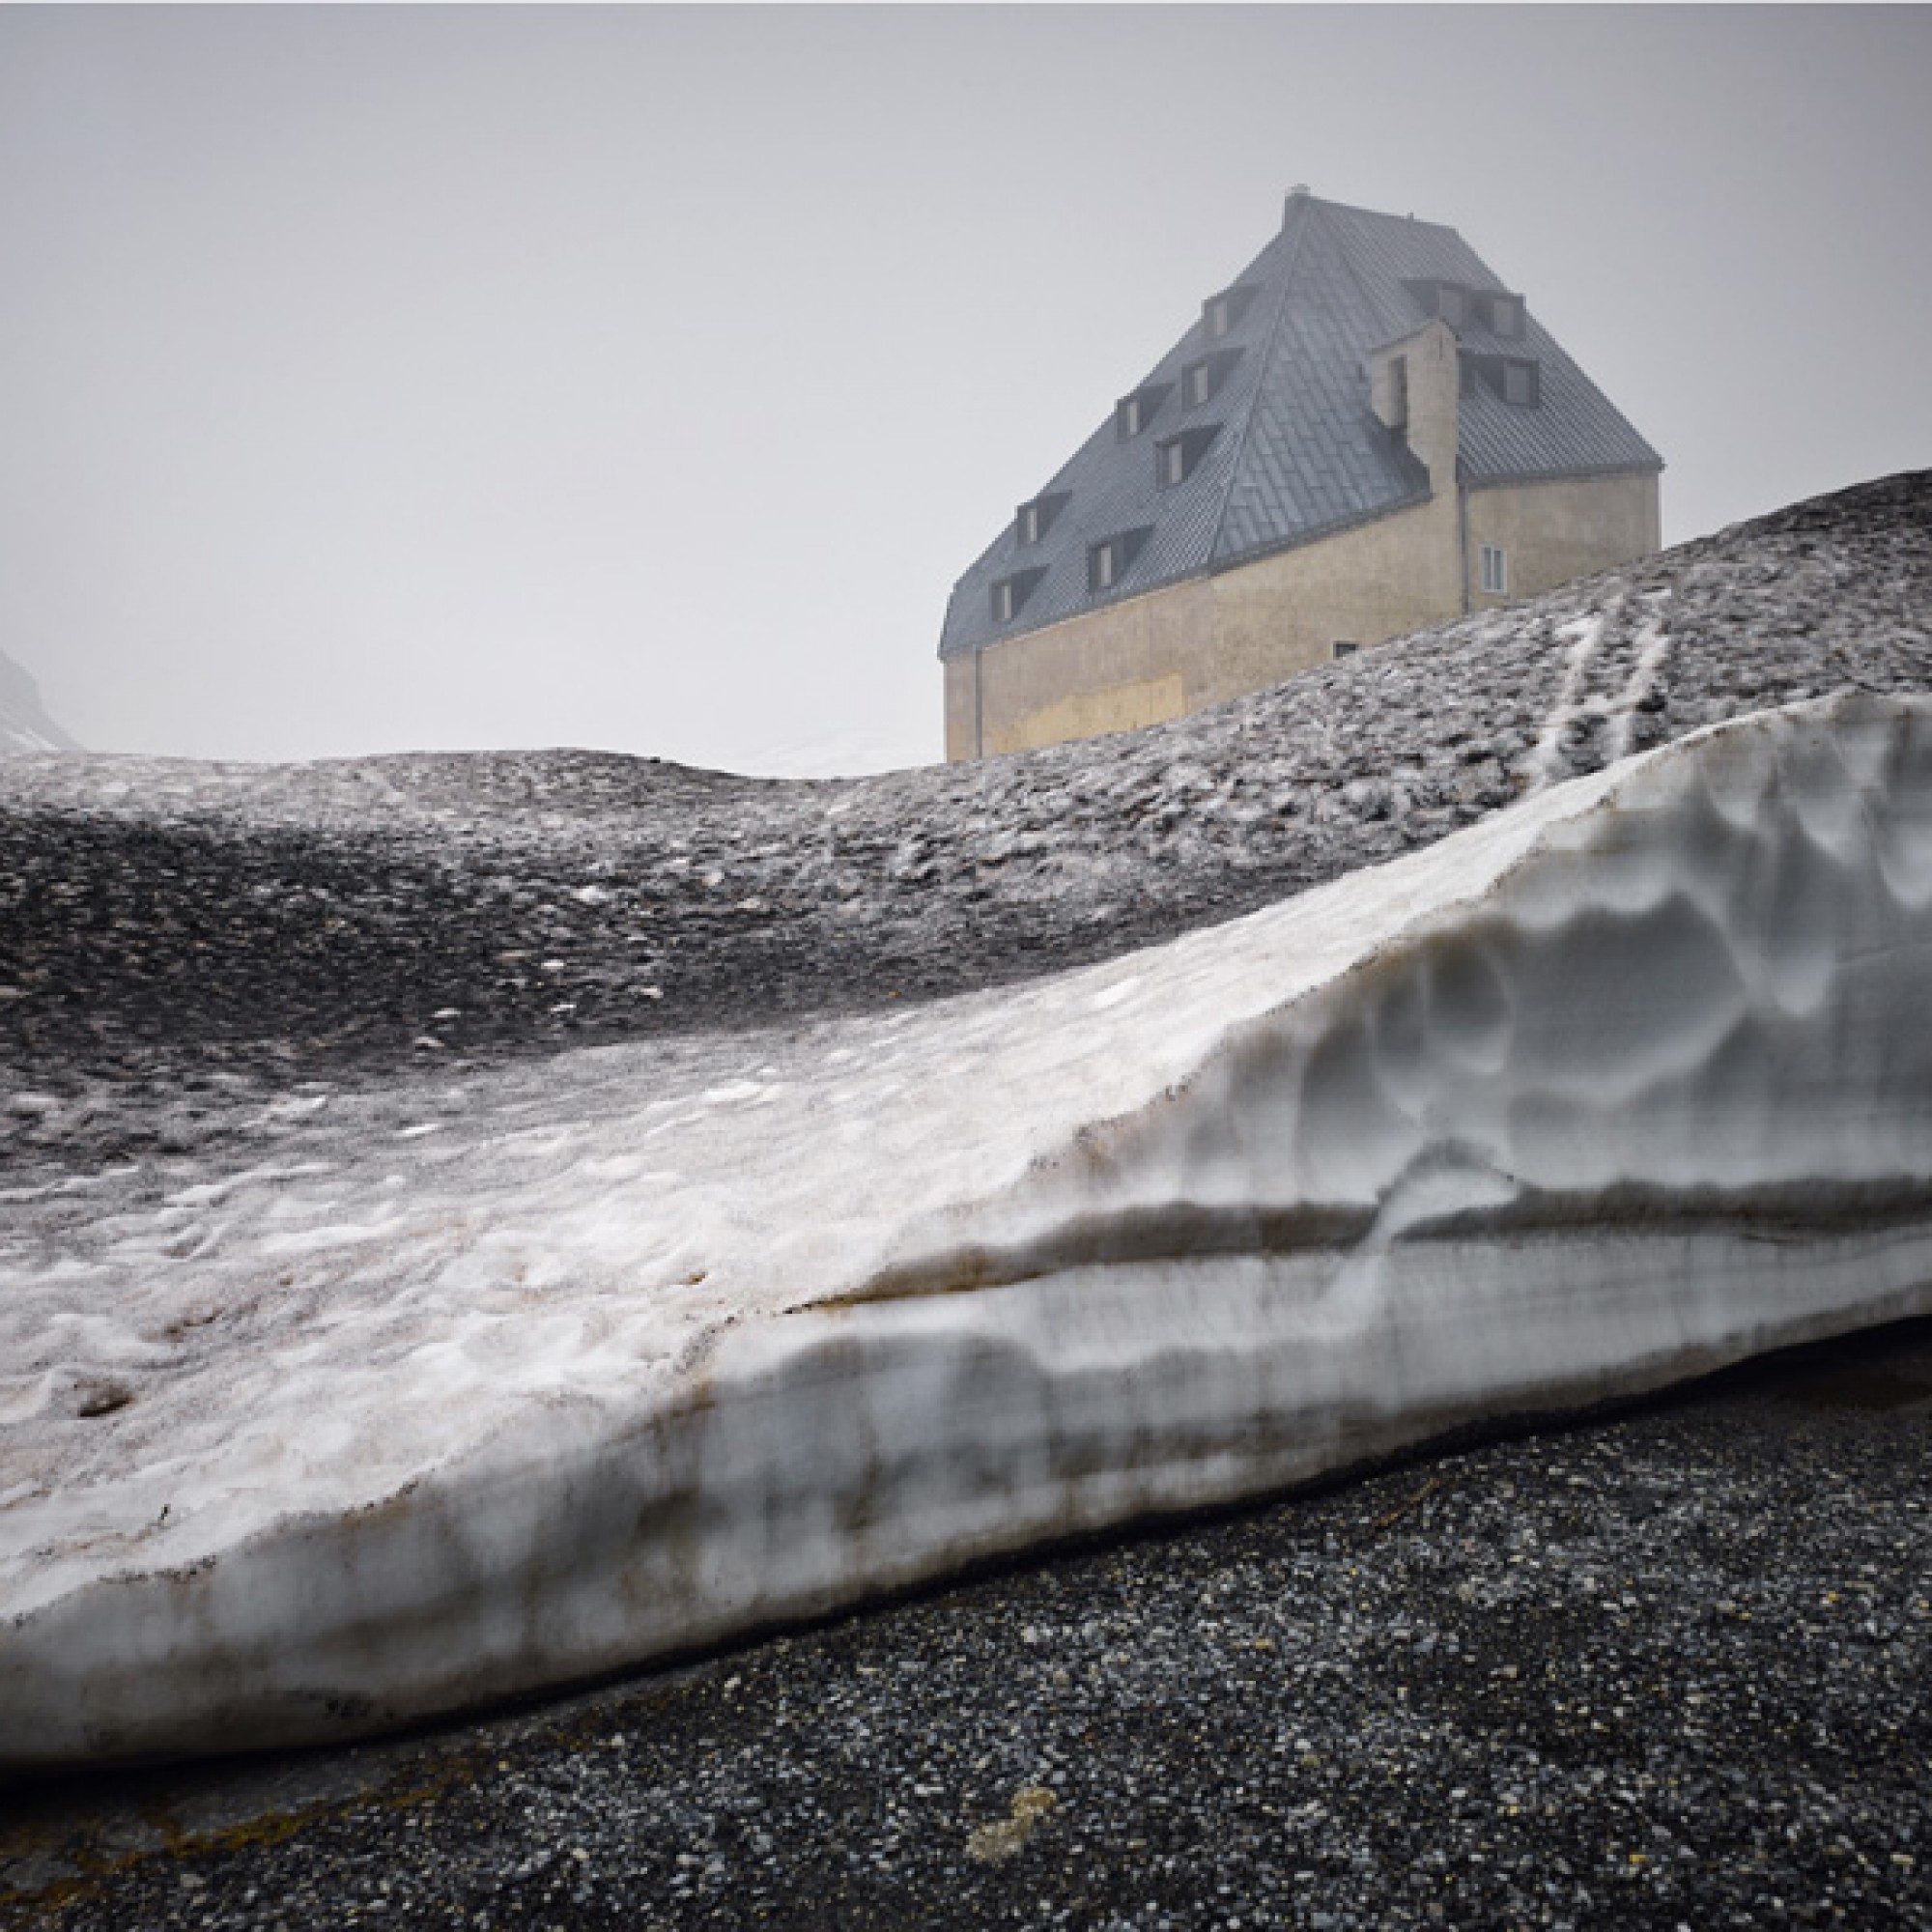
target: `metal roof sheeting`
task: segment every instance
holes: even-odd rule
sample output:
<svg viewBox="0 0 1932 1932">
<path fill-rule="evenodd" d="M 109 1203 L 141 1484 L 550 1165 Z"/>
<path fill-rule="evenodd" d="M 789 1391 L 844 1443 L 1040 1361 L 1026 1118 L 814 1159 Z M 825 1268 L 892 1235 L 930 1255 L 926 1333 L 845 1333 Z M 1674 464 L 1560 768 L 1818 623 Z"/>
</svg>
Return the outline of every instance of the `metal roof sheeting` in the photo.
<svg viewBox="0 0 1932 1932">
<path fill-rule="evenodd" d="M 1231 285 L 1257 289 L 1227 333 L 1210 341 L 1200 319 L 1133 389 L 1168 391 L 1138 436 L 1120 439 L 1113 412 L 1036 496 L 1065 491 L 1069 498 L 1037 545 L 1020 545 L 1012 521 L 959 581 L 949 604 L 939 653 L 947 657 L 1390 512 L 1428 497 L 1425 468 L 1371 412 L 1366 355 L 1422 326 L 1429 313 L 1410 282 L 1451 281 L 1476 290 L 1507 290 L 1453 228 L 1295 195 L 1281 230 Z M 1460 455 L 1469 486 L 1662 467 L 1661 458 L 1544 329 L 1530 310 L 1521 337 L 1498 337 L 1473 318 L 1456 332 L 1469 353 L 1534 359 L 1540 366 L 1540 407 L 1513 407 L 1480 380 L 1462 396 Z M 1131 565 L 1107 591 L 1090 590 L 1087 555 L 1092 544 L 1145 525 L 1152 532 Z M 1178 431 L 1213 423 L 1220 430 L 1182 484 L 1161 487 L 1155 445 Z M 1240 352 L 1206 403 L 1187 409 L 1179 378 L 1185 365 L 1217 351 Z M 1009 575 L 1042 572 L 1010 622 L 995 622 L 991 586 Z"/>
</svg>

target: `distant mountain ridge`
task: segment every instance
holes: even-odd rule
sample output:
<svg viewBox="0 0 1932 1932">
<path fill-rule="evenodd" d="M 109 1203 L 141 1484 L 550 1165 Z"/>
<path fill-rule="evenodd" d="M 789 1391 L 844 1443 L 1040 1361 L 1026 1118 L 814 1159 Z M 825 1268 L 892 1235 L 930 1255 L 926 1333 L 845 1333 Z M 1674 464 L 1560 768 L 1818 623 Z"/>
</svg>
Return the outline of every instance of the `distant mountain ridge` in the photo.
<svg viewBox="0 0 1932 1932">
<path fill-rule="evenodd" d="M 50 718 L 43 707 L 36 681 L 25 669 L 0 652 L 0 755 L 26 753 L 79 750 L 78 743 Z"/>
</svg>

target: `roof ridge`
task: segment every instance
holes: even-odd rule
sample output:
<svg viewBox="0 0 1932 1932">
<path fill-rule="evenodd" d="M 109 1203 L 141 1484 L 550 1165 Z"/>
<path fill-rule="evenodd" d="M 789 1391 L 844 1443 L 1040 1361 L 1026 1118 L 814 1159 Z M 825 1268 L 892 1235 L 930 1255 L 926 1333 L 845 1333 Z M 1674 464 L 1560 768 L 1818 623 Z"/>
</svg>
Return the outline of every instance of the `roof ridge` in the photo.
<svg viewBox="0 0 1932 1932">
<path fill-rule="evenodd" d="M 1386 210 L 1375 209 L 1363 205 L 1347 203 L 1311 193 L 1305 197 L 1313 205 L 1335 210 L 1348 214 L 1366 216 L 1375 220 L 1431 228 L 1463 239 L 1454 224 L 1417 216 L 1412 213 L 1398 214 Z"/>
<path fill-rule="evenodd" d="M 1230 505 L 1252 432 L 1255 418 L 1262 406 L 1264 382 L 1269 369 L 1310 223 L 1321 204 L 1313 195 L 1306 197 L 1307 211 L 1293 232 L 1282 274 L 1281 292 L 1275 312 L 1260 352 L 1248 406 L 1222 488 L 1221 499 L 1209 524 L 1206 560 L 1210 567 L 1217 555 Z"/>
</svg>

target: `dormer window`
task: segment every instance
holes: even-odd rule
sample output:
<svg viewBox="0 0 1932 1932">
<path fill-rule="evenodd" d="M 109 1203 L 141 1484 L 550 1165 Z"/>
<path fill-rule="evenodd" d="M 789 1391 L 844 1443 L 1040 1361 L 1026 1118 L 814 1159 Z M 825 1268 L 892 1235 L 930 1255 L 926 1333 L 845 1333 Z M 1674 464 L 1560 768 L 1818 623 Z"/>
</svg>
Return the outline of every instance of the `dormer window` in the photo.
<svg viewBox="0 0 1932 1932">
<path fill-rule="evenodd" d="M 1197 466 L 1202 455 L 1212 442 L 1221 426 L 1214 424 L 1195 427 L 1161 440 L 1156 446 L 1156 474 L 1159 487 L 1170 488 L 1184 482 Z"/>
<path fill-rule="evenodd" d="M 1438 317 L 1452 327 L 1460 329 L 1467 324 L 1469 309 L 1469 292 L 1461 285 L 1446 282 L 1437 284 L 1435 309 Z"/>
<path fill-rule="evenodd" d="M 1122 441 L 1131 440 L 1146 430 L 1165 400 L 1171 384 L 1150 384 L 1124 397 L 1117 403 L 1115 423 L 1117 436 Z"/>
<path fill-rule="evenodd" d="M 1036 567 L 1008 576 L 994 582 L 991 587 L 991 613 L 995 625 L 1009 624 L 1018 615 L 1030 596 L 1046 573 L 1044 567 Z"/>
<path fill-rule="evenodd" d="M 1517 407 L 1535 408 L 1541 399 L 1537 365 L 1531 361 L 1506 358 L 1502 363 L 1502 391 L 1505 402 Z"/>
<path fill-rule="evenodd" d="M 1500 292 L 1487 292 L 1480 298 L 1484 323 L 1493 334 L 1508 339 L 1520 339 L 1524 332 L 1524 304 L 1521 296 Z"/>
<path fill-rule="evenodd" d="M 1179 379 L 1182 410 L 1192 410 L 1203 406 L 1210 400 L 1220 388 L 1227 375 L 1239 360 L 1241 353 L 1238 349 L 1228 349 L 1201 357 L 1185 366 Z"/>
<path fill-rule="evenodd" d="M 1151 526 L 1117 533 L 1092 544 L 1088 552 L 1088 578 L 1090 592 L 1102 592 L 1115 588 L 1131 566 L 1151 532 Z"/>
<path fill-rule="evenodd" d="M 1238 324 L 1259 290 L 1251 286 L 1238 285 L 1208 298 L 1203 307 L 1203 327 L 1207 339 L 1213 341 L 1223 338 Z"/>
<path fill-rule="evenodd" d="M 1018 506 L 1015 518 L 1015 535 L 1018 546 L 1029 547 L 1038 543 L 1051 527 L 1060 512 L 1070 498 L 1070 492 L 1061 491 L 1045 494 Z"/>
<path fill-rule="evenodd" d="M 1540 364 L 1532 358 L 1471 354 L 1464 352 L 1462 360 L 1462 388 L 1465 395 L 1475 392 L 1478 381 L 1513 407 L 1534 409 L 1541 406 Z"/>
</svg>

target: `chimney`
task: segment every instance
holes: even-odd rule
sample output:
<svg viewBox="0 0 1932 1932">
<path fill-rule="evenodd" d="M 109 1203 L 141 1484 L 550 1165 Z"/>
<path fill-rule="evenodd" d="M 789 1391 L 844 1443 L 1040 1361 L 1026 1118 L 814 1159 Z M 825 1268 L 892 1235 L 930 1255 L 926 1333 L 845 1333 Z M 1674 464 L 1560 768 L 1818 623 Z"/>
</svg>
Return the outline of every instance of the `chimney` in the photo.
<svg viewBox="0 0 1932 1932">
<path fill-rule="evenodd" d="M 1371 408 L 1382 423 L 1397 434 L 1429 469 L 1432 491 L 1441 495 L 1455 491 L 1459 434 L 1461 367 L 1458 341 L 1453 331 L 1437 318 L 1407 336 L 1372 351 L 1367 360 Z"/>
<path fill-rule="evenodd" d="M 1283 225 L 1285 227 L 1292 216 L 1296 203 L 1309 197 L 1311 191 L 1306 184 L 1294 184 L 1288 192 L 1284 210 Z"/>
</svg>

